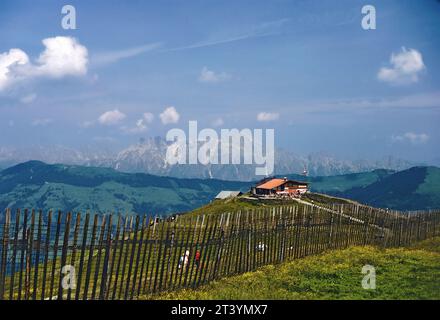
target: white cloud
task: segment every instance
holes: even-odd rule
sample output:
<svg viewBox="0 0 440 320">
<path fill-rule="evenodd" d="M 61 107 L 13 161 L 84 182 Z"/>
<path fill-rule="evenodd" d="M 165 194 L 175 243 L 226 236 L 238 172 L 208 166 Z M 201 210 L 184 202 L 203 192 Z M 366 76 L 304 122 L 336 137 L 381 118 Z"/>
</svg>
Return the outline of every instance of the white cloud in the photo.
<svg viewBox="0 0 440 320">
<path fill-rule="evenodd" d="M 147 112 L 143 114 L 143 120 L 145 120 L 145 122 L 149 124 L 153 122 L 154 119 L 154 115 L 151 113 Z"/>
<path fill-rule="evenodd" d="M 151 123 L 154 119 L 154 115 L 151 113 L 147 112 L 142 115 L 142 118 L 138 119 L 135 124 L 134 128 L 121 127 L 121 130 L 127 133 L 130 133 L 135 134 L 144 132 L 148 129 L 147 125 Z"/>
<path fill-rule="evenodd" d="M 45 118 L 41 119 L 36 119 L 32 121 L 32 126 L 46 126 L 53 122 L 53 120 L 49 118 Z"/>
<path fill-rule="evenodd" d="M 159 116 L 163 124 L 168 124 L 177 123 L 179 120 L 180 116 L 179 114 L 173 106 L 166 108 Z"/>
<path fill-rule="evenodd" d="M 267 121 L 271 121 L 278 120 L 279 119 L 279 115 L 278 113 L 260 112 L 257 116 L 257 120 L 263 122 Z"/>
<path fill-rule="evenodd" d="M 136 134 L 140 133 L 145 132 L 148 128 L 146 124 L 144 119 L 138 119 L 136 122 L 135 126 L 131 128 L 124 126 L 123 126 L 120 128 L 123 132 L 131 134 Z"/>
<path fill-rule="evenodd" d="M 108 111 L 103 114 L 98 118 L 98 122 L 103 125 L 113 125 L 117 124 L 127 117 L 126 116 L 126 115 L 118 110 L 116 108 L 115 110 L 109 111 Z"/>
<path fill-rule="evenodd" d="M 224 122 L 225 121 L 221 118 L 219 118 L 215 119 L 212 123 L 212 126 L 216 127 L 220 127 L 223 126 Z"/>
<path fill-rule="evenodd" d="M 426 68 L 423 61 L 422 54 L 418 51 L 414 49 L 410 49 L 408 50 L 403 46 L 400 52 L 396 54 L 392 53 L 390 60 L 391 67 L 384 67 L 380 69 L 377 76 L 379 80 L 392 84 L 397 85 L 404 85 L 412 83 L 418 82 L 419 78 L 419 74 Z"/>
<path fill-rule="evenodd" d="M 25 65 L 29 63 L 29 59 L 26 53 L 19 49 L 11 49 L 7 52 L 0 54 L 0 91 L 4 89 L 15 81 L 17 80 L 17 75 L 15 75 L 13 71 L 15 66 L 20 65 Z"/>
<path fill-rule="evenodd" d="M 422 133 L 418 134 L 413 132 L 408 132 L 401 135 L 393 135 L 391 138 L 393 142 L 409 142 L 412 144 L 422 144 L 426 143 L 429 139 L 429 135 Z"/>
<path fill-rule="evenodd" d="M 60 78 L 66 76 L 80 76 L 87 73 L 88 57 L 88 52 L 87 48 L 79 43 L 75 38 L 58 36 L 59 37 L 47 38 L 42 40 L 45 49 L 34 63 L 30 62 L 28 55 L 20 49 L 12 49 L 7 52 L 0 54 L 0 91 L 11 85 L 18 82 L 40 77 Z"/>
<path fill-rule="evenodd" d="M 58 78 L 69 75 L 76 76 L 87 74 L 88 52 L 87 48 L 78 43 L 78 42 L 75 38 L 58 36 L 53 38 L 47 38 L 42 41 L 46 48 L 39 57 L 37 61 L 40 65 L 36 67 L 39 73 L 52 77 Z"/>
<path fill-rule="evenodd" d="M 228 74 L 224 72 L 220 73 L 217 73 L 213 71 L 208 69 L 207 67 L 203 67 L 199 76 L 199 80 L 200 82 L 209 83 L 215 83 L 223 81 L 225 81 L 231 78 L 232 77 Z"/>
</svg>

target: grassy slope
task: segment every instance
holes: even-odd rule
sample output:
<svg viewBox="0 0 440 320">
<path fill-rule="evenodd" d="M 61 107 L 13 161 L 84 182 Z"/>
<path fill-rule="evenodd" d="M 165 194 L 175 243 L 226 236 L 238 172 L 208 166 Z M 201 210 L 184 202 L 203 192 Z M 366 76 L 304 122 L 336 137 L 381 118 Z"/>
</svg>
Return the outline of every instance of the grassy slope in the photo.
<svg viewBox="0 0 440 320">
<path fill-rule="evenodd" d="M 331 193 L 339 193 L 358 187 L 364 187 L 376 182 L 394 173 L 394 171 L 382 169 L 380 170 L 376 170 L 369 172 L 365 172 L 341 175 L 334 176 L 318 177 L 307 177 L 310 182 L 312 191 L 318 192 Z"/>
<path fill-rule="evenodd" d="M 393 174 L 365 187 L 355 188 L 342 193 L 341 196 L 357 200 L 363 203 L 378 207 L 386 207 L 401 210 L 431 209 L 440 207 L 440 169 L 435 167 L 413 167 L 413 168 Z"/>
<path fill-rule="evenodd" d="M 423 183 L 416 189 L 416 194 L 426 195 L 430 198 L 431 202 L 440 205 L 440 169 L 435 167 L 427 167 L 427 174 Z"/>
<path fill-rule="evenodd" d="M 372 247 L 354 247 L 343 250 L 329 252 L 316 256 L 312 256 L 275 266 L 271 265 L 262 268 L 258 271 L 220 280 L 207 285 L 197 290 L 186 290 L 165 294 L 158 298 L 165 299 L 440 299 L 440 237 L 424 241 L 411 248 L 383 249 Z M 361 269 L 366 263 L 375 266 L 377 277 L 375 290 L 366 290 L 362 288 L 361 283 L 363 276 Z"/>
<path fill-rule="evenodd" d="M 209 214 L 219 214 L 231 212 L 236 212 L 242 210 L 249 210 L 268 207 L 274 207 L 282 205 L 297 205 L 298 203 L 293 200 L 251 200 L 247 199 L 242 196 L 241 197 L 222 200 L 215 200 L 208 204 L 192 211 L 188 214 L 196 215 Z"/>
</svg>

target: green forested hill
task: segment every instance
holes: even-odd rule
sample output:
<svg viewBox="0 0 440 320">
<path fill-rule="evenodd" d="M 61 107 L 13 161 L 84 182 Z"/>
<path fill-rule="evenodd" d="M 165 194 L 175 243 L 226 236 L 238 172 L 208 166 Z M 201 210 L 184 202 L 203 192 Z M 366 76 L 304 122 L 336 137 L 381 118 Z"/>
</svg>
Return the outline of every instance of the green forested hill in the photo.
<svg viewBox="0 0 440 320">
<path fill-rule="evenodd" d="M 397 172 L 386 170 L 375 170 L 370 172 L 324 177 L 303 177 L 296 175 L 289 175 L 288 178 L 295 179 L 306 180 L 310 183 L 310 187 L 312 191 L 350 199 L 373 206 L 378 207 L 402 210 L 416 210 L 440 208 L 440 168 L 434 167 L 414 167 L 409 169 Z"/>
<path fill-rule="evenodd" d="M 373 206 L 396 209 L 405 210 L 433 209 L 440 208 L 440 168 L 434 167 L 415 167 L 388 176 L 364 187 L 356 187 L 338 194 Z"/>
<path fill-rule="evenodd" d="M 187 211 L 198 207 L 209 202 L 220 190 L 247 190 L 250 185 L 246 183 L 216 180 L 182 179 L 155 176 L 144 174 L 131 174 L 118 172 L 112 169 L 76 166 L 58 165 L 49 165 L 36 161 L 31 161 L 12 167 L 0 172 L 0 209 L 9 208 L 36 208 L 46 210 L 52 209 L 70 211 L 112 212 L 165 213 Z"/>
<path fill-rule="evenodd" d="M 189 211 L 209 203 L 220 190 L 248 190 L 253 183 L 215 180 L 181 179 L 141 174 L 132 174 L 119 172 L 112 169 L 62 165 L 49 165 L 36 161 L 31 161 L 0 171 L 0 210 L 7 208 L 38 208 L 46 211 L 52 209 L 68 211 L 115 212 L 129 213 L 128 212 L 161 214 L 175 212 Z M 435 167 L 416 167 L 398 172 L 386 170 L 377 170 L 370 172 L 324 177 L 305 177 L 297 175 L 287 175 L 290 179 L 310 181 L 311 191 L 347 198 L 378 207 L 406 210 L 440 208 L 440 169 Z M 0 214 L 0 222 L 4 215 Z"/>
<path fill-rule="evenodd" d="M 302 180 L 306 179 L 309 183 L 312 191 L 350 199 L 376 207 L 403 210 L 415 210 L 436 209 L 440 208 L 440 168 L 434 167 L 414 167 L 409 169 L 397 172 L 386 170 L 376 170 L 369 172 L 365 172 L 326 177 L 303 177 L 295 175 L 290 175 L 289 178 Z"/>
<path fill-rule="evenodd" d="M 317 192 L 326 193 L 342 193 L 353 188 L 358 187 L 363 187 L 369 185 L 382 179 L 394 173 L 396 171 L 381 169 L 369 172 L 365 172 L 341 175 L 332 176 L 312 177 L 307 177 L 296 175 L 289 175 L 288 178 L 295 180 L 306 180 L 311 183 L 311 187 L 313 191 Z"/>
</svg>

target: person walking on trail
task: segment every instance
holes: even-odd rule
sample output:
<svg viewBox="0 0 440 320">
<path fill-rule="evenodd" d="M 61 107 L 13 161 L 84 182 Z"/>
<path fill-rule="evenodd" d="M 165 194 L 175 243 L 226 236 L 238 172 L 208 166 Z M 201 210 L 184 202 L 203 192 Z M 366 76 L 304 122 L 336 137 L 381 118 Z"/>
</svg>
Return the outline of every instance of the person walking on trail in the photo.
<svg viewBox="0 0 440 320">
<path fill-rule="evenodd" d="M 189 257 L 189 250 L 186 250 L 184 255 L 181 256 L 179 260 L 178 269 L 181 269 L 183 265 L 184 268 L 185 267 L 188 265 Z"/>
<path fill-rule="evenodd" d="M 201 254 L 199 249 L 196 251 L 195 258 L 196 267 L 199 268 L 200 264 L 200 260 Z"/>
<path fill-rule="evenodd" d="M 267 246 L 268 245 L 263 244 L 265 243 L 259 242 L 259 244 L 257 246 L 257 251 L 261 252 L 265 252 L 264 251 Z"/>
<path fill-rule="evenodd" d="M 189 250 L 186 250 L 185 254 L 184 263 L 184 267 L 187 267 L 188 265 L 189 260 L 190 252 Z"/>
</svg>

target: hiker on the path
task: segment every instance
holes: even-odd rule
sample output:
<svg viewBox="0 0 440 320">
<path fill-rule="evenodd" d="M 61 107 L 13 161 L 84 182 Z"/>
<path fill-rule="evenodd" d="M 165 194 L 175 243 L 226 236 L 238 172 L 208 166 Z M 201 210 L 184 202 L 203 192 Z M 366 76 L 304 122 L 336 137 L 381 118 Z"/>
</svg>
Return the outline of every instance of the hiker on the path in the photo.
<svg viewBox="0 0 440 320">
<path fill-rule="evenodd" d="M 181 269 L 184 262 L 184 255 L 183 255 L 181 256 L 180 256 L 178 265 L 178 269 Z"/>
<path fill-rule="evenodd" d="M 200 264 L 200 260 L 201 254 L 199 249 L 198 248 L 195 255 L 195 259 L 196 267 L 199 268 Z"/>
<path fill-rule="evenodd" d="M 182 268 L 182 264 L 185 268 L 188 264 L 189 258 L 189 254 L 190 254 L 189 250 L 186 250 L 185 254 L 180 257 L 179 262 L 178 268 L 180 269 Z"/>
<path fill-rule="evenodd" d="M 190 251 L 188 250 L 186 250 L 185 254 L 184 263 L 184 267 L 187 267 L 188 266 Z"/>
<path fill-rule="evenodd" d="M 261 252 L 265 252 L 264 251 L 267 246 L 261 242 L 259 242 L 259 244 L 257 246 L 257 251 Z"/>
</svg>

